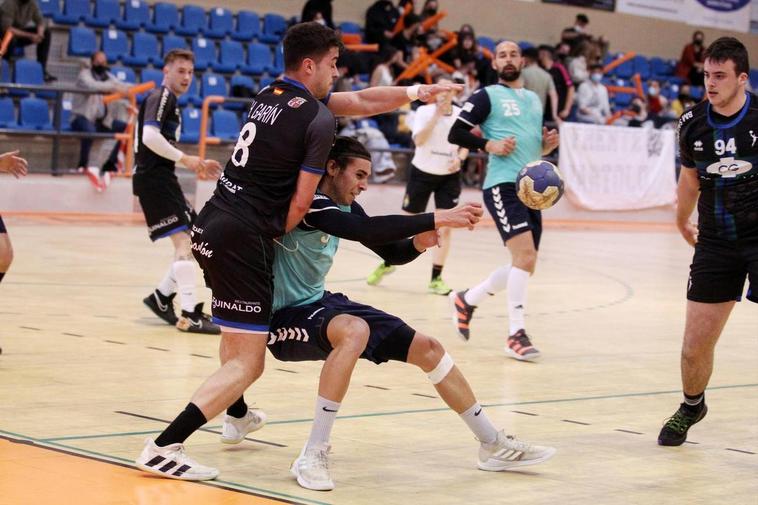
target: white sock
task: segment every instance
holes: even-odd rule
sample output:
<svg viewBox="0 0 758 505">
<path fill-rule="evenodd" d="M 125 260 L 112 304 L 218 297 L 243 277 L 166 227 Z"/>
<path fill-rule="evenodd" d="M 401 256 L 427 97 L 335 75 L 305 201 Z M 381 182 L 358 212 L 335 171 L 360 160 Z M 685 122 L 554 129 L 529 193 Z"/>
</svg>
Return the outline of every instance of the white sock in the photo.
<svg viewBox="0 0 758 505">
<path fill-rule="evenodd" d="M 313 424 L 306 447 L 328 443 L 330 439 L 330 435 L 340 406 L 340 403 L 329 400 L 324 398 L 319 395 L 317 400 Z"/>
<path fill-rule="evenodd" d="M 468 290 L 464 296 L 465 301 L 470 305 L 476 306 L 489 295 L 501 291 L 507 287 L 509 273 L 511 270 L 511 265 L 509 264 L 495 270 L 481 283 Z"/>
<path fill-rule="evenodd" d="M 481 406 L 478 402 L 464 412 L 459 415 L 481 443 L 493 443 L 497 438 L 497 430 L 483 411 Z"/>
<path fill-rule="evenodd" d="M 181 304 L 182 310 L 189 312 L 193 312 L 196 306 L 195 285 L 195 270 L 193 261 L 183 260 L 173 262 L 173 275 L 176 281 L 179 292 L 181 296 Z"/>
<path fill-rule="evenodd" d="M 164 296 L 168 296 L 176 292 L 177 283 L 173 275 L 173 262 L 156 289 Z"/>
<path fill-rule="evenodd" d="M 509 335 L 512 335 L 521 329 L 525 329 L 525 315 L 527 296 L 527 284 L 530 274 L 529 272 L 515 267 L 510 270 L 508 278 L 507 292 L 509 320 Z"/>
</svg>

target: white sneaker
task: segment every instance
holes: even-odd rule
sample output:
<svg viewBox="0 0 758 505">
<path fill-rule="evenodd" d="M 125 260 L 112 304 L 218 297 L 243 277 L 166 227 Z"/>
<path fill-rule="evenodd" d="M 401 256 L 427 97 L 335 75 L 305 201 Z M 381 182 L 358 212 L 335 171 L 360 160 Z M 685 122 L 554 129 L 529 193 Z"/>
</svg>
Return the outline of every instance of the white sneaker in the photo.
<svg viewBox="0 0 758 505">
<path fill-rule="evenodd" d="M 210 480 L 214 479 L 220 474 L 217 469 L 200 465 L 184 453 L 184 445 L 177 443 L 162 447 L 157 446 L 152 439 L 146 439 L 145 446 L 135 465 L 142 470 L 168 478 L 193 481 Z"/>
<path fill-rule="evenodd" d="M 556 453 L 556 449 L 551 447 L 532 445 L 518 440 L 500 430 L 495 441 L 488 444 L 482 443 L 479 450 L 478 468 L 487 471 L 502 471 L 517 467 L 537 464 L 548 460 Z"/>
<path fill-rule="evenodd" d="M 236 418 L 229 415 L 225 415 L 222 429 L 222 433 L 220 438 L 222 443 L 231 444 L 236 444 L 241 442 L 248 433 L 256 431 L 260 429 L 266 424 L 267 416 L 261 409 L 249 409 L 245 416 L 241 418 Z"/>
<path fill-rule="evenodd" d="M 334 489 L 335 486 L 329 473 L 329 467 L 328 454 L 331 448 L 329 444 L 316 445 L 318 446 L 304 448 L 300 455 L 293 463 L 290 469 L 292 475 L 296 477 L 297 481 L 300 486 L 310 490 L 327 491 Z"/>
</svg>

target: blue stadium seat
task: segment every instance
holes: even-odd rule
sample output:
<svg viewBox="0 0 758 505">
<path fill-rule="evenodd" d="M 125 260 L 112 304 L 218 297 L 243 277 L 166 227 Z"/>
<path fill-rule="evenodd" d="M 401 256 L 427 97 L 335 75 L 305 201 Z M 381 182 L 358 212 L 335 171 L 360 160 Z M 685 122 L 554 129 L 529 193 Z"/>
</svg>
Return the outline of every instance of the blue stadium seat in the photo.
<svg viewBox="0 0 758 505">
<path fill-rule="evenodd" d="M 361 26 L 359 24 L 352 22 L 343 22 L 339 24 L 339 28 L 342 33 L 349 34 L 361 34 L 362 32 Z"/>
<path fill-rule="evenodd" d="M 634 59 L 628 60 L 616 67 L 612 72 L 616 76 L 623 79 L 630 79 L 634 74 Z"/>
<path fill-rule="evenodd" d="M 97 50 L 96 37 L 95 33 L 92 29 L 85 27 L 73 27 L 69 33 L 69 37 L 68 54 L 72 56 L 87 57 L 91 56 Z"/>
<path fill-rule="evenodd" d="M 162 39 L 162 56 L 164 59 L 168 52 L 174 49 L 187 49 L 188 47 L 187 42 L 185 38 L 174 35 L 164 35 Z"/>
<path fill-rule="evenodd" d="M 651 70 L 651 66 L 649 61 L 646 57 L 641 55 L 638 55 L 633 58 L 634 66 L 634 73 L 639 73 L 642 80 L 646 80 L 650 78 L 652 73 Z"/>
<path fill-rule="evenodd" d="M 145 2 L 141 0 L 127 0 L 124 5 L 124 11 L 123 18 L 116 21 L 116 25 L 119 29 L 126 30 L 137 30 L 147 25 L 150 21 L 150 14 L 149 5 Z"/>
<path fill-rule="evenodd" d="M 174 32 L 179 35 L 192 36 L 197 36 L 207 30 L 207 24 L 205 12 L 203 8 L 195 5 L 185 5 L 182 10 L 182 21 L 180 26 L 175 27 Z"/>
<path fill-rule="evenodd" d="M 617 93 L 615 97 L 614 101 L 617 106 L 621 108 L 625 108 L 630 105 L 632 100 L 635 97 L 629 93 Z"/>
<path fill-rule="evenodd" d="M 694 100 L 699 101 L 703 99 L 705 92 L 704 88 L 701 86 L 691 86 L 691 96 Z"/>
<path fill-rule="evenodd" d="M 659 57 L 654 57 L 650 59 L 651 72 L 654 78 L 659 79 L 664 79 L 668 76 L 673 75 L 674 68 L 669 61 Z"/>
<path fill-rule="evenodd" d="M 197 143 L 199 139 L 199 134 L 201 119 L 201 114 L 199 109 L 195 108 L 186 108 L 182 110 L 182 129 L 179 141 L 183 143 Z"/>
<path fill-rule="evenodd" d="M 53 18 L 56 23 L 71 25 L 75 25 L 91 16 L 89 0 L 64 0 L 64 4 L 63 11 L 57 15 L 53 14 Z"/>
<path fill-rule="evenodd" d="M 61 131 L 71 131 L 71 126 L 73 103 L 71 99 L 65 99 L 61 101 L 60 120 L 60 127 Z M 53 122 L 53 128 L 55 125 Z"/>
<path fill-rule="evenodd" d="M 26 97 L 20 100 L 19 124 L 22 129 L 43 130 L 47 131 L 52 130 L 52 126 L 47 101 L 39 98 Z"/>
<path fill-rule="evenodd" d="M 751 69 L 749 73 L 749 79 L 752 87 L 754 91 L 758 90 L 758 69 Z"/>
<path fill-rule="evenodd" d="M 217 95 L 225 97 L 229 95 L 228 94 L 225 78 L 221 75 L 212 73 L 212 72 L 203 73 L 202 80 L 202 89 L 201 96 L 204 98 L 211 95 Z"/>
<path fill-rule="evenodd" d="M 35 60 L 23 59 L 15 61 L 14 68 L 14 82 L 17 84 L 32 86 L 41 86 L 45 85 L 43 74 L 43 70 L 41 64 Z M 34 91 L 35 95 L 39 97 L 54 97 L 55 93 L 51 91 Z M 9 90 L 10 94 L 17 96 L 28 96 L 30 92 L 23 90 Z"/>
<path fill-rule="evenodd" d="M 252 78 L 248 76 L 236 74 L 231 77 L 230 82 L 230 96 L 234 96 L 234 87 L 247 89 L 250 95 L 254 96 L 256 92 L 255 88 L 255 84 Z M 224 104 L 225 108 L 232 110 L 238 110 L 247 109 L 250 103 L 234 102 Z"/>
<path fill-rule="evenodd" d="M 272 64 L 269 68 L 268 73 L 273 76 L 277 76 L 284 72 L 284 64 L 283 47 L 283 43 L 279 43 L 274 49 L 274 59 Z"/>
<path fill-rule="evenodd" d="M 235 142 L 239 136 L 240 130 L 240 126 L 239 119 L 236 113 L 225 109 L 218 109 L 212 112 L 212 135 L 226 141 Z"/>
<path fill-rule="evenodd" d="M 260 36 L 260 20 L 257 13 L 249 11 L 240 11 L 237 15 L 237 22 L 235 30 L 231 35 L 232 39 L 248 42 L 252 42 L 252 39 Z"/>
<path fill-rule="evenodd" d="M 3 58 L 0 58 L 0 83 L 11 83 L 12 81 L 11 69 L 9 64 L 7 60 Z"/>
<path fill-rule="evenodd" d="M 111 66 L 111 73 L 120 81 L 126 83 L 134 84 L 137 82 L 135 73 L 133 69 L 129 67 L 119 66 Z"/>
<path fill-rule="evenodd" d="M 479 36 L 477 39 L 477 44 L 480 46 L 485 48 L 494 53 L 496 44 L 492 38 L 485 36 Z"/>
<path fill-rule="evenodd" d="M 151 81 L 155 83 L 156 88 L 161 86 L 163 78 L 163 73 L 161 70 L 152 68 L 146 68 L 141 71 L 140 83 L 143 83 Z M 149 93 L 154 90 L 150 90 L 150 91 L 137 95 L 137 102 L 140 103 L 146 98 Z"/>
<path fill-rule="evenodd" d="M 155 4 L 153 10 L 153 20 L 145 25 L 145 27 L 148 31 L 155 33 L 165 33 L 176 28 L 179 24 L 179 15 L 177 6 L 173 4 L 161 2 Z"/>
<path fill-rule="evenodd" d="M 255 75 L 260 75 L 269 70 L 273 65 L 273 56 L 268 45 L 256 42 L 248 44 L 248 55 L 247 64 L 242 66 L 242 71 L 245 73 Z"/>
<path fill-rule="evenodd" d="M 109 63 L 113 63 L 119 60 L 121 61 L 129 55 L 128 39 L 125 33 L 121 31 L 113 29 L 103 30 L 101 35 L 102 43 L 102 49 Z"/>
<path fill-rule="evenodd" d="M 144 67 L 150 63 L 157 64 L 161 64 L 161 59 L 159 54 L 157 37 L 153 33 L 137 32 L 132 36 L 132 50 L 131 55 L 125 56 L 122 61 L 125 65 Z"/>
<path fill-rule="evenodd" d="M 259 90 L 261 90 L 268 86 L 273 82 L 275 81 L 275 79 L 271 77 L 263 77 L 260 79 Z"/>
<path fill-rule="evenodd" d="M 276 14 L 269 13 L 264 16 L 263 25 L 263 31 L 259 38 L 259 41 L 270 44 L 276 44 L 280 42 L 284 33 L 287 28 L 287 22 L 283 16 Z"/>
<path fill-rule="evenodd" d="M 114 24 L 121 19 L 119 0 L 96 0 L 93 14 L 85 19 L 86 25 L 97 27 L 106 27 L 112 24 Z"/>
<path fill-rule="evenodd" d="M 214 41 L 201 37 L 195 37 L 192 42 L 192 50 L 195 56 L 195 63 L 194 65 L 195 69 L 203 71 L 208 68 L 217 61 L 216 47 Z"/>
<path fill-rule="evenodd" d="M 13 101 L 10 97 L 0 98 L 0 128 L 17 128 L 15 107 Z"/>
<path fill-rule="evenodd" d="M 517 44 L 522 51 L 535 47 L 534 44 L 528 41 L 522 41 L 524 40 L 517 42 Z"/>
<path fill-rule="evenodd" d="M 214 71 L 228 73 L 234 72 L 239 67 L 244 65 L 245 56 L 243 47 L 241 42 L 224 40 L 220 44 L 219 60 L 212 65 Z"/>
<path fill-rule="evenodd" d="M 194 75 L 187 92 L 178 97 L 178 101 L 177 102 L 179 106 L 184 106 L 190 103 L 194 105 L 198 106 L 202 105 L 202 99 L 199 95 L 199 89 L 198 80 Z"/>
<path fill-rule="evenodd" d="M 209 11 L 209 18 L 208 29 L 205 31 L 207 36 L 215 38 L 223 38 L 234 32 L 234 19 L 230 10 L 219 7 L 217 7 Z"/>
<path fill-rule="evenodd" d="M 60 0 L 38 0 L 38 4 L 42 13 L 46 17 L 53 17 L 56 15 L 60 15 L 61 11 L 60 4 Z"/>
</svg>

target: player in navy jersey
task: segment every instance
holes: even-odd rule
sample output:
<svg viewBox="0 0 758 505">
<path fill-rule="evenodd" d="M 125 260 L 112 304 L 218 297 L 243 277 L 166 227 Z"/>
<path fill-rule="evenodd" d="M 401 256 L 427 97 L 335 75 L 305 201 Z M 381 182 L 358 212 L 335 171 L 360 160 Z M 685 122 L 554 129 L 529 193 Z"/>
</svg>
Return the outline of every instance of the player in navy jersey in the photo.
<svg viewBox="0 0 758 505">
<path fill-rule="evenodd" d="M 735 304 L 742 296 L 746 278 L 749 282 L 746 299 L 758 303 L 758 97 L 746 91 L 749 69 L 747 48 L 735 38 L 725 37 L 713 42 L 705 52 L 704 74 L 707 100 L 684 112 L 679 121 L 679 138 L 682 167 L 678 188 L 677 225 L 684 239 L 695 248 L 687 289 L 687 310 L 681 364 L 684 400 L 677 411 L 664 425 L 657 440 L 660 445 L 679 446 L 686 440 L 688 429 L 707 414 L 704 392 L 712 373 L 715 345 Z M 697 202 L 698 223 L 695 227 L 689 220 Z"/>
<path fill-rule="evenodd" d="M 211 198 L 201 211 L 192 226 L 192 248 L 212 292 L 212 319 L 222 330 L 220 353 L 222 365 L 194 394 L 190 403 L 154 441 L 148 440 L 136 463 L 141 469 L 167 477 L 189 480 L 214 479 L 219 470 L 200 465 L 186 456 L 183 443 L 193 432 L 225 409 L 227 413 L 222 441 L 231 442 L 262 426 L 265 420 L 259 411 L 248 409 L 241 394 L 263 373 L 273 291 L 272 265 L 274 253 L 274 239 L 293 229 L 308 211 L 334 139 L 335 115 L 370 115 L 390 111 L 414 99 L 431 100 L 437 93 L 459 88 L 451 85 L 370 88 L 362 91 L 329 94 L 337 75 L 336 63 L 342 42 L 334 31 L 315 22 L 293 25 L 286 34 L 283 43 L 285 69 L 284 77 L 267 86 L 255 97 L 230 158 Z"/>
<path fill-rule="evenodd" d="M 195 156 L 187 155 L 175 147 L 181 131 L 181 117 L 176 98 L 187 91 L 193 77 L 194 55 L 189 50 L 177 49 L 166 54 L 163 68 L 164 78 L 161 86 L 151 91 L 140 106 L 135 135 L 135 172 L 133 176 L 133 193 L 138 197 L 152 242 L 169 236 L 174 246 L 174 258 L 162 281 L 143 301 L 157 316 L 181 330 L 189 332 L 218 334 L 220 330 L 203 312 L 201 303 L 197 302 L 195 292 L 195 265 L 192 257 L 189 228 L 195 217 L 195 211 L 184 196 L 175 173 L 175 166 L 185 167 L 198 173 L 216 177 L 220 171 L 220 164 L 213 160 L 203 160 Z M 177 317 L 174 311 L 173 300 L 178 290 L 181 294 L 181 316 Z"/>
</svg>

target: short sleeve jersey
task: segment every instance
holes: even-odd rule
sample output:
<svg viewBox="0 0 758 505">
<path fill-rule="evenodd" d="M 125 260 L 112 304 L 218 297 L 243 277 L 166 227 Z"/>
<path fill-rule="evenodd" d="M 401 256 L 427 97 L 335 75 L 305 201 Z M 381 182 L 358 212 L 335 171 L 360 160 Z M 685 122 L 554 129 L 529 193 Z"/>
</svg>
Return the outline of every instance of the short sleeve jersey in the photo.
<svg viewBox="0 0 758 505">
<path fill-rule="evenodd" d="M 318 174 L 324 174 L 327 157 L 334 141 L 336 124 L 334 116 L 322 102 L 311 95 L 304 85 L 292 79 L 284 78 L 273 83 L 261 91 L 252 102 L 232 155 L 226 166 L 209 203 L 236 216 L 264 236 L 275 237 L 283 235 L 290 202 L 295 190 L 298 176 L 301 170 Z"/>
<path fill-rule="evenodd" d="M 459 118 L 471 126 L 480 126 L 485 138 L 498 140 L 513 136 L 516 140 L 516 149 L 507 156 L 489 155 L 487 174 L 483 186 L 483 190 L 502 183 L 515 182 L 517 173 L 528 163 L 541 159 L 542 149 L 542 132 L 543 108 L 540 100 L 534 92 L 523 88 L 511 88 L 499 82 L 479 90 L 472 95 L 462 108 Z"/>
<path fill-rule="evenodd" d="M 457 157 L 458 146 L 448 142 L 447 137 L 449 131 L 458 117 L 460 110 L 458 106 L 452 105 L 452 115 L 442 115 L 435 119 L 434 116 L 437 104 L 422 105 L 416 110 L 412 130 L 413 135 L 418 134 L 430 121 L 434 120 L 435 124 L 427 141 L 423 144 L 416 146 L 412 163 L 423 172 L 438 175 L 449 175 L 448 166 Z"/>
<path fill-rule="evenodd" d="M 153 126 L 159 129 L 161 135 L 173 145 L 178 141 L 181 129 L 181 115 L 177 103 L 177 97 L 164 85 L 151 92 L 141 105 L 139 111 L 134 143 L 136 168 L 134 173 L 146 176 L 158 176 L 173 175 L 175 168 L 175 162 L 157 154 L 142 143 L 142 135 L 145 126 Z"/>
<path fill-rule="evenodd" d="M 715 112 L 707 100 L 684 112 L 679 121 L 679 140 L 682 166 L 697 170 L 701 192 L 698 200 L 699 232 L 702 238 L 714 238 L 733 241 L 745 238 L 758 239 L 758 100 L 754 94 L 746 92 L 746 101 L 742 109 L 733 116 L 725 117 Z"/>
</svg>

